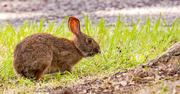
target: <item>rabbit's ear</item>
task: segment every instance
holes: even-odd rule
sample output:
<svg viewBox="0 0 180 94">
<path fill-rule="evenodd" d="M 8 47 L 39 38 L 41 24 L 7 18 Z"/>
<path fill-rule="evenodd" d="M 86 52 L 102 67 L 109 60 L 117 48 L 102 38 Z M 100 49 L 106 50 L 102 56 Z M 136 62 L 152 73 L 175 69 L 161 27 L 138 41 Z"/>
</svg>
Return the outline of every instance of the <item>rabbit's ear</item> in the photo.
<svg viewBox="0 0 180 94">
<path fill-rule="evenodd" d="M 80 28 L 80 22 L 77 18 L 73 17 L 70 17 L 68 21 L 68 27 L 71 32 L 76 35 L 79 35 L 81 33 Z"/>
</svg>

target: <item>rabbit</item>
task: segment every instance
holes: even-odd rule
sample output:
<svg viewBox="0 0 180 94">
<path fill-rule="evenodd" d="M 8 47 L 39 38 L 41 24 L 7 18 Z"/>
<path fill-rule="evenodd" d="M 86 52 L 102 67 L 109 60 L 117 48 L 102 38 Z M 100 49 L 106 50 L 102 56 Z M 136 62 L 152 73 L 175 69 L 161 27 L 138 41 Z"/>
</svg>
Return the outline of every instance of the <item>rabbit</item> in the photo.
<svg viewBox="0 0 180 94">
<path fill-rule="evenodd" d="M 60 71 L 63 74 L 67 71 L 71 73 L 72 71 L 73 66 L 79 62 L 83 57 L 91 57 L 101 52 L 99 44 L 91 37 L 81 32 L 80 27 L 80 21 L 76 18 L 71 16 L 68 20 L 68 27 L 73 36 L 74 37 L 70 40 L 65 38 L 59 38 L 47 33 L 39 33 L 33 34 L 27 37 L 21 41 L 17 44 L 14 51 L 13 64 L 13 68 L 17 76 L 20 77 L 30 78 L 37 79 L 44 79 L 43 75 L 46 74 L 50 74 L 55 73 Z"/>
</svg>

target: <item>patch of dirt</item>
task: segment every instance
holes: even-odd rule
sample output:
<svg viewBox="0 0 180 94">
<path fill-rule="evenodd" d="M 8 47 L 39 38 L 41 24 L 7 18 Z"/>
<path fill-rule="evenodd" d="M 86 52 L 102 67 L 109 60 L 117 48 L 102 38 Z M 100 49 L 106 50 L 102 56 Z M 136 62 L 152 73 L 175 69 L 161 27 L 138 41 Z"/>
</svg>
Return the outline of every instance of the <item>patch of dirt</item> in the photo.
<svg viewBox="0 0 180 94">
<path fill-rule="evenodd" d="M 164 53 L 162 55 L 158 56 L 155 58 L 142 65 L 140 65 L 133 69 L 122 69 L 118 72 L 111 76 L 102 78 L 98 78 L 91 80 L 84 80 L 84 83 L 73 85 L 69 87 L 61 87 L 63 86 L 57 87 L 53 87 L 41 88 L 36 91 L 37 92 L 44 92 L 54 94 L 88 94 L 110 94 L 114 93 L 123 94 L 133 94 L 131 93 L 138 94 L 142 94 L 147 93 L 145 94 L 157 93 L 157 94 L 161 93 L 180 94 L 180 47 L 180 43 L 176 43 L 171 47 Z"/>
</svg>

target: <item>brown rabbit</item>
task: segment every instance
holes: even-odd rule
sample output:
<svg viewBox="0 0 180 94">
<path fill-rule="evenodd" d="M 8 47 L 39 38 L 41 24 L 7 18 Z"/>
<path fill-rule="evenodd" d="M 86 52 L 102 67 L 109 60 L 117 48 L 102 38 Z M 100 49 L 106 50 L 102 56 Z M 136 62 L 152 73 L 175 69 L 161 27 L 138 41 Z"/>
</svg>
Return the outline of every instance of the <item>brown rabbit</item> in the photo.
<svg viewBox="0 0 180 94">
<path fill-rule="evenodd" d="M 71 72 L 72 69 L 74 65 L 84 57 L 94 56 L 94 54 L 99 53 L 100 53 L 100 48 L 98 44 L 94 39 L 80 31 L 80 23 L 78 19 L 74 17 L 70 17 L 68 21 L 68 27 L 71 32 L 73 36 L 72 40 L 67 39 L 63 38 L 59 38 L 49 34 L 43 33 L 39 33 L 31 35 L 22 40 L 21 42 L 17 44 L 14 51 L 13 66 L 15 72 L 19 77 L 32 78 L 38 79 L 41 78 L 43 79 L 43 74 L 48 74 L 58 72 L 60 71 L 63 75 L 65 71 L 67 71 Z"/>
</svg>

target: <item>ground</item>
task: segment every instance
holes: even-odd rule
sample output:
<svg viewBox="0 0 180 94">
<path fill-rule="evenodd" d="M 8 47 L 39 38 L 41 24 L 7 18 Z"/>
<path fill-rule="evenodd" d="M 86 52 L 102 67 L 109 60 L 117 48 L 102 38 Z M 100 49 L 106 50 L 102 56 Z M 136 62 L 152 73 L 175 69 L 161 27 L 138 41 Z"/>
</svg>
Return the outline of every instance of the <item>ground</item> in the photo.
<svg viewBox="0 0 180 94">
<path fill-rule="evenodd" d="M 142 20 L 141 23 L 142 24 L 146 22 L 147 17 L 151 18 L 151 23 L 153 23 L 153 19 L 158 19 L 161 14 L 161 23 L 164 18 L 170 27 L 171 27 L 176 19 L 180 17 L 180 0 L 112 0 L 114 1 L 106 0 L 78 0 L 74 1 L 70 0 L 0 0 L 0 24 L 3 24 L 5 20 L 10 23 L 14 27 L 24 24 L 24 21 L 28 19 L 31 21 L 35 20 L 40 23 L 41 18 L 44 17 L 44 23 L 45 27 L 49 22 L 55 21 L 55 24 L 59 24 L 63 22 L 65 17 L 75 16 L 82 21 L 83 19 L 83 14 L 88 15 L 90 20 L 95 24 L 102 17 L 105 21 L 105 26 L 114 26 L 117 21 L 119 14 L 121 17 L 121 21 L 127 25 L 133 21 L 135 24 L 140 19 Z M 50 93 L 63 93 L 67 94 L 76 93 L 94 93 L 99 94 L 101 93 L 110 94 L 114 93 L 127 94 L 135 93 L 140 94 L 154 94 L 152 93 L 161 94 L 165 93 L 170 94 L 180 94 L 180 69 L 178 60 L 179 52 L 177 51 L 168 50 L 167 52 L 178 52 L 174 54 L 170 54 L 170 56 L 164 55 L 160 55 L 153 59 L 132 69 L 120 69 L 106 77 L 89 79 L 88 76 L 78 80 L 76 83 L 72 83 L 68 87 L 64 86 L 53 86 L 34 89 L 33 92 L 38 93 L 43 93 L 41 92 Z M 3 84 L 0 84 L 0 87 L 3 87 Z"/>
</svg>

